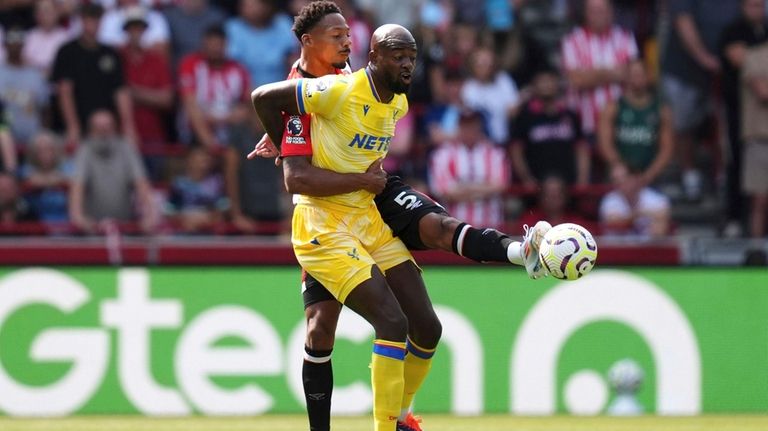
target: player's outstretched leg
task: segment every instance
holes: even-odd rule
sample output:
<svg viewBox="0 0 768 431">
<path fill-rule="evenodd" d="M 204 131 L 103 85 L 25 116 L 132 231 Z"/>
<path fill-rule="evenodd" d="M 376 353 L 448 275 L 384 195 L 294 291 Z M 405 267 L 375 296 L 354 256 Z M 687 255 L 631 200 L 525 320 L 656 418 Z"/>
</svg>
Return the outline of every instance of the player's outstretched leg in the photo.
<svg viewBox="0 0 768 431">
<path fill-rule="evenodd" d="M 404 384 L 404 361 L 406 353 L 406 336 L 408 329 L 408 322 L 399 304 L 378 267 L 373 266 L 371 273 L 371 278 L 363 282 L 353 289 L 345 299 L 344 304 L 367 320 L 374 327 L 375 335 L 371 364 L 374 405 L 373 407 L 375 431 L 391 431 L 395 429 L 397 419 L 400 413 Z"/>
<path fill-rule="evenodd" d="M 398 430 L 411 431 L 421 431 L 419 424 L 410 413 L 410 408 L 415 395 L 423 383 L 431 367 L 433 356 L 442 333 L 442 326 L 434 310 L 419 270 L 412 261 L 407 261 L 386 270 L 386 279 L 408 320 L 408 330 L 407 351 L 404 368 L 404 391 L 400 415 L 398 419 Z"/>
<path fill-rule="evenodd" d="M 535 279 L 546 275 L 541 265 L 535 265 L 538 260 L 538 247 L 544 235 L 551 227 L 547 222 L 541 221 L 532 228 L 527 230 L 523 242 L 513 241 L 510 236 L 495 229 L 487 228 L 479 229 L 458 220 L 443 213 L 430 213 L 421 218 L 419 222 L 419 234 L 422 241 L 428 248 L 448 251 L 478 262 L 499 262 L 516 264 L 525 267 L 530 277 Z"/>
<path fill-rule="evenodd" d="M 305 342 L 305 354 L 302 369 L 302 378 L 310 429 L 310 431 L 330 431 L 330 414 L 333 384 L 333 376 L 331 356 L 335 338 L 335 332 L 342 305 L 328 293 L 326 299 L 305 305 L 305 314 L 307 325 L 307 330 Z M 325 289 L 315 280 L 310 278 L 310 283 L 318 283 L 309 289 Z M 305 292 L 305 304 L 307 296 Z"/>
</svg>

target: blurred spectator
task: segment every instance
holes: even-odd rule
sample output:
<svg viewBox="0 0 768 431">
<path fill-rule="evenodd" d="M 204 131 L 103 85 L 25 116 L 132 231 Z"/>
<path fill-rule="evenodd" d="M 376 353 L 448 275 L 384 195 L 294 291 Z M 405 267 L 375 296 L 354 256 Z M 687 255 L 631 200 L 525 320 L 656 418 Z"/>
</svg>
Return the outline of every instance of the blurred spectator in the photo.
<svg viewBox="0 0 768 431">
<path fill-rule="evenodd" d="M 215 224 L 221 221 L 223 213 L 228 207 L 228 203 L 224 195 L 224 188 L 221 176 L 213 172 L 213 160 L 208 152 L 201 148 L 193 148 L 188 152 L 186 161 L 185 174 L 174 179 L 170 189 L 169 204 L 171 212 L 183 231 L 188 233 L 197 232 L 212 228 Z"/>
<path fill-rule="evenodd" d="M 498 145 L 506 144 L 508 137 L 509 120 L 514 116 L 520 102 L 518 90 L 514 81 L 506 72 L 497 70 L 493 50 L 486 48 L 478 48 L 471 59 L 471 76 L 464 84 L 462 90 L 462 99 L 465 105 L 472 109 L 483 111 L 488 117 L 490 138 Z"/>
<path fill-rule="evenodd" d="M 127 139 L 118 135 L 113 114 L 106 110 L 100 110 L 93 113 L 89 120 L 89 136 L 79 148 L 75 156 L 74 172 L 69 195 L 69 214 L 71 222 L 78 228 L 87 233 L 95 232 L 100 222 L 111 220 L 120 222 L 139 221 L 142 229 L 147 232 L 153 229 L 157 221 L 157 212 L 154 206 L 151 187 L 148 181 L 137 150 Z"/>
<path fill-rule="evenodd" d="M 29 65 L 25 65 L 22 56 L 25 44 L 25 33 L 21 28 L 15 27 L 6 32 L 4 42 L 7 54 L 7 63 L 0 66 L 0 99 L 4 102 L 6 109 L 6 114 L 15 143 L 19 148 L 24 148 L 41 127 L 43 112 L 48 105 L 49 95 L 47 81 L 39 70 Z"/>
<path fill-rule="evenodd" d="M 464 81 L 458 72 L 447 71 L 443 80 L 443 91 L 436 93 L 434 98 L 434 102 L 429 108 L 424 118 L 424 122 L 432 145 L 438 145 L 455 139 L 458 131 L 458 122 L 461 111 L 464 109 L 461 97 L 461 91 Z"/>
<path fill-rule="evenodd" d="M 726 213 L 727 222 L 724 233 L 729 236 L 738 236 L 741 231 L 741 222 L 745 214 L 744 205 L 740 184 L 742 172 L 742 157 L 741 120 L 740 77 L 748 48 L 768 41 L 768 23 L 765 10 L 766 4 L 765 0 L 741 0 L 742 14 L 738 19 L 726 27 L 721 38 L 720 51 L 723 67 L 723 97 L 726 107 L 728 134 L 728 139 L 730 147 L 730 155 L 727 168 L 727 200 Z"/>
<path fill-rule="evenodd" d="M 551 68 L 553 63 L 551 59 L 557 53 L 557 47 L 549 50 L 547 45 L 535 37 L 533 32 L 525 28 L 516 31 L 510 35 L 508 40 L 497 48 L 497 56 L 501 68 L 508 70 L 519 88 L 525 89 L 531 84 L 537 72 L 543 69 Z M 541 36 L 549 45 L 558 44 L 560 39 L 557 35 L 564 32 L 555 28 L 551 28 L 552 23 L 547 20 L 546 25 L 538 24 L 548 30 L 539 30 L 540 33 L 545 33 L 547 37 Z M 556 41 L 550 41 L 556 37 Z"/>
<path fill-rule="evenodd" d="M 222 25 L 226 18 L 225 14 L 217 8 L 210 5 L 208 0 L 179 0 L 176 5 L 164 11 L 170 30 L 171 54 L 174 68 L 176 68 L 183 57 L 196 51 L 201 46 L 205 30 L 216 25 Z"/>
<path fill-rule="evenodd" d="M 600 204 L 599 215 L 603 233 L 610 235 L 627 235 L 648 238 L 659 238 L 664 236 L 669 232 L 670 222 L 670 204 L 667 197 L 642 184 L 641 176 L 637 173 L 629 171 L 624 165 L 615 165 L 611 170 L 612 181 L 615 189 L 604 196 Z"/>
<path fill-rule="evenodd" d="M 16 179 L 13 175 L 6 172 L 0 172 L 0 226 L 6 227 L 11 226 L 18 222 L 31 221 L 35 220 L 34 214 L 28 204 L 22 196 L 20 196 L 18 184 Z"/>
<path fill-rule="evenodd" d="M 415 29 L 419 15 L 418 8 L 420 0 L 356 0 L 356 4 L 363 10 L 367 17 L 368 22 L 372 23 L 374 27 L 389 23 L 399 24 L 411 30 Z"/>
<path fill-rule="evenodd" d="M 570 198 L 569 189 L 565 181 L 560 177 L 556 175 L 551 175 L 544 178 L 541 182 L 540 192 L 537 198 L 538 202 L 536 206 L 522 215 L 519 221 L 519 225 L 527 224 L 531 226 L 535 225 L 539 220 L 545 220 L 549 222 L 554 226 L 563 223 L 575 223 L 587 227 L 591 224 L 580 215 L 570 210 Z"/>
<path fill-rule="evenodd" d="M 229 140 L 228 134 L 232 126 L 243 122 L 251 116 L 248 105 L 251 88 L 246 70 L 236 61 L 228 59 L 225 54 L 226 37 L 222 28 L 216 26 L 207 30 L 203 42 L 201 52 L 188 55 L 182 61 L 179 72 L 180 91 L 184 112 L 191 126 L 196 142 L 211 150 L 222 148 Z"/>
<path fill-rule="evenodd" d="M 244 124 L 234 129 L 224 159 L 224 171 L 227 195 L 229 199 L 231 221 L 240 232 L 253 233 L 261 222 L 279 222 L 285 219 L 281 201 L 284 196 L 283 189 L 282 170 L 275 168 L 273 160 L 259 157 L 252 160 L 246 160 L 245 156 L 253 149 L 254 142 L 258 141 L 263 132 L 248 124 Z"/>
<path fill-rule="evenodd" d="M 512 125 L 511 154 L 514 169 L 517 176 L 526 186 L 535 187 L 545 178 L 555 174 L 560 177 L 569 185 L 575 184 L 584 185 L 589 182 L 590 168 L 590 154 L 589 147 L 582 136 L 578 115 L 568 108 L 561 96 L 559 77 L 554 71 L 546 70 L 537 74 L 533 83 L 533 96 L 524 106 L 521 112 Z"/>
<path fill-rule="evenodd" d="M 610 0 L 585 0 L 584 25 L 578 27 L 566 36 L 562 43 L 562 57 L 563 65 L 570 87 L 570 97 L 572 105 L 577 109 L 581 117 L 583 131 L 588 139 L 592 140 L 596 131 L 599 114 L 608 102 L 615 101 L 621 95 L 621 84 L 626 76 L 626 66 L 633 59 L 638 58 L 638 48 L 633 35 L 628 31 L 614 25 Z"/>
<path fill-rule="evenodd" d="M 109 11 L 117 8 L 119 4 L 119 0 L 88 0 L 89 2 L 98 4 L 104 8 L 104 10 Z M 153 7 L 160 4 L 172 2 L 174 0 L 139 0 L 135 3 L 148 7 Z"/>
<path fill-rule="evenodd" d="M 27 35 L 23 55 L 25 63 L 36 68 L 46 76 L 48 76 L 58 49 L 69 40 L 70 36 L 66 30 L 59 25 L 59 14 L 55 0 L 39 0 L 35 6 L 35 19 L 36 25 Z"/>
<path fill-rule="evenodd" d="M 30 141 L 27 163 L 20 169 L 20 175 L 26 190 L 26 198 L 40 222 L 63 222 L 68 220 L 67 190 L 72 173 L 72 165 L 65 160 L 63 146 L 55 135 L 47 131 L 41 131 Z"/>
<path fill-rule="evenodd" d="M 81 0 L 55 0 L 59 17 L 58 22 L 67 32 L 70 38 L 75 37 L 81 33 L 82 29 L 82 23 L 80 18 L 81 10 Z"/>
<path fill-rule="evenodd" d="M 142 37 L 148 25 L 142 10 L 136 9 L 126 12 L 124 29 L 128 37 L 126 46 L 122 48 L 121 53 L 125 69 L 125 78 L 133 103 L 133 113 L 139 139 L 139 147 L 147 165 L 151 179 L 159 179 L 163 172 L 164 153 L 168 139 L 165 123 L 164 114 L 173 107 L 174 98 L 173 83 L 166 58 L 155 51 L 144 48 L 141 43 Z"/>
<path fill-rule="evenodd" d="M 479 226 L 500 227 L 504 221 L 504 212 L 502 195 L 509 183 L 509 167 L 503 150 L 488 140 L 483 131 L 483 117 L 478 111 L 464 111 L 460 117 L 457 140 L 442 145 L 432 155 L 429 173 L 430 188 L 441 200 L 452 215 L 473 225 Z"/>
<path fill-rule="evenodd" d="M 298 51 L 298 46 L 292 29 L 292 19 L 278 10 L 274 0 L 240 0 L 240 12 L 239 16 L 228 21 L 225 26 L 228 42 L 227 48 L 229 56 L 244 65 L 250 74 L 251 84 L 255 87 L 267 83 L 279 81 L 284 78 L 290 62 Z"/>
<path fill-rule="evenodd" d="M 162 13 L 140 5 L 139 0 L 117 0 L 117 7 L 109 10 L 104 14 L 99 30 L 98 38 L 101 43 L 117 48 L 126 44 L 127 36 L 123 29 L 127 18 L 144 12 L 147 27 L 142 36 L 141 43 L 143 47 L 154 50 L 165 55 L 169 52 L 170 40 L 168 23 Z"/>
<path fill-rule="evenodd" d="M 737 17 L 739 6 L 739 1 L 705 0 L 668 0 L 667 4 L 673 31 L 669 31 L 662 60 L 662 90 L 672 110 L 676 144 L 679 150 L 684 192 L 688 198 L 693 199 L 700 197 L 702 189 L 702 178 L 694 163 L 694 137 L 697 130 L 711 113 L 710 90 L 713 76 L 720 72 L 721 66 L 717 53 L 718 40 L 725 26 Z"/>
<path fill-rule="evenodd" d="M 0 100 L 0 159 L 2 162 L 2 167 L 5 172 L 14 173 L 16 170 L 18 162 L 16 148 L 10 130 L 5 109 L 1 98 Z"/>
<path fill-rule="evenodd" d="M 653 184 L 669 162 L 673 153 L 672 115 L 669 107 L 661 104 L 654 91 L 651 90 L 646 66 L 642 61 L 636 60 L 630 63 L 624 93 L 617 102 L 611 102 L 602 113 L 599 126 L 599 147 L 608 165 L 624 164 L 630 171 L 639 172 L 641 185 L 645 186 Z"/>
<path fill-rule="evenodd" d="M 768 42 L 747 51 L 744 63 L 742 79 L 742 136 L 744 140 L 742 187 L 744 192 L 751 200 L 750 225 L 750 235 L 754 238 L 761 238 L 766 236 L 766 216 L 768 212 Z"/>
<path fill-rule="evenodd" d="M 132 102 L 127 87 L 125 87 L 123 66 L 118 53 L 110 47 L 100 44 L 97 39 L 100 20 L 103 10 L 100 6 L 86 4 L 81 7 L 82 31 L 80 37 L 62 46 L 55 58 L 51 79 L 56 85 L 59 106 L 66 131 L 67 144 L 77 145 L 81 138 L 81 131 L 85 129 L 88 119 L 96 110 L 107 109 L 118 114 L 123 133 L 135 143 L 136 133 L 133 117 Z"/>
</svg>

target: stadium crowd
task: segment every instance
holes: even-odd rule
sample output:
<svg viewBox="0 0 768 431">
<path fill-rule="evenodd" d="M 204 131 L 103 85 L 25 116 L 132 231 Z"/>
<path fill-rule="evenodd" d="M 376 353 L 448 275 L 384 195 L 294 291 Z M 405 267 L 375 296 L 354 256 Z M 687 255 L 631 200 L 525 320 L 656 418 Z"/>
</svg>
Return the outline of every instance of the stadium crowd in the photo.
<svg viewBox="0 0 768 431">
<path fill-rule="evenodd" d="M 410 94 L 410 114 L 400 121 L 384 168 L 437 197 L 454 215 L 473 224 L 504 227 L 513 232 L 538 219 L 579 222 L 599 234 L 651 239 L 675 233 L 764 238 L 768 208 L 768 25 L 765 0 L 338 0 L 347 20 L 353 45 L 350 61 L 353 70 L 365 66 L 371 30 L 382 23 L 398 23 L 410 28 L 419 40 L 419 61 Z M 263 134 L 250 106 L 249 93 L 258 85 L 284 79 L 300 48 L 292 29 L 292 16 L 309 0 L 5 0 L 0 7 L 0 232 L 7 234 L 53 234 L 100 233 L 117 228 L 129 233 L 277 234 L 287 231 L 291 204 L 273 160 L 244 158 Z"/>
</svg>

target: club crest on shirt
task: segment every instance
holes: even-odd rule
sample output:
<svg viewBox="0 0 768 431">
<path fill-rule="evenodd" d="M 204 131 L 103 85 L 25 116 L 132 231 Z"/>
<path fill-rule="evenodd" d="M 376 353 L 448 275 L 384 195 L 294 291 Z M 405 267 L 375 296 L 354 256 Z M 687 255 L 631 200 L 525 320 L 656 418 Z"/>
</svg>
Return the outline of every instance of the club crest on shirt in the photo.
<svg viewBox="0 0 768 431">
<path fill-rule="evenodd" d="M 307 98 L 311 98 L 313 94 L 319 93 L 323 92 L 328 89 L 331 84 L 334 77 L 333 75 L 329 76 L 313 79 L 306 81 L 305 87 L 305 93 Z"/>
</svg>

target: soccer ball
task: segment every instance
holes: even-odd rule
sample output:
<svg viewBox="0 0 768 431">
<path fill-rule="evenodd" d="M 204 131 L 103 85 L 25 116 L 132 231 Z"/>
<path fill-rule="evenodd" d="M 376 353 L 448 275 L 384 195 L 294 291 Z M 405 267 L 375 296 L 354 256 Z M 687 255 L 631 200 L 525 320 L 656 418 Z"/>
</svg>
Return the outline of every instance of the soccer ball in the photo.
<svg viewBox="0 0 768 431">
<path fill-rule="evenodd" d="M 589 273 L 596 262 L 597 254 L 597 245 L 589 231 L 580 225 L 569 223 L 564 223 L 552 227 L 545 235 L 540 245 L 539 252 L 539 258 L 542 264 L 554 278 L 566 280 L 575 280 Z"/>
</svg>

